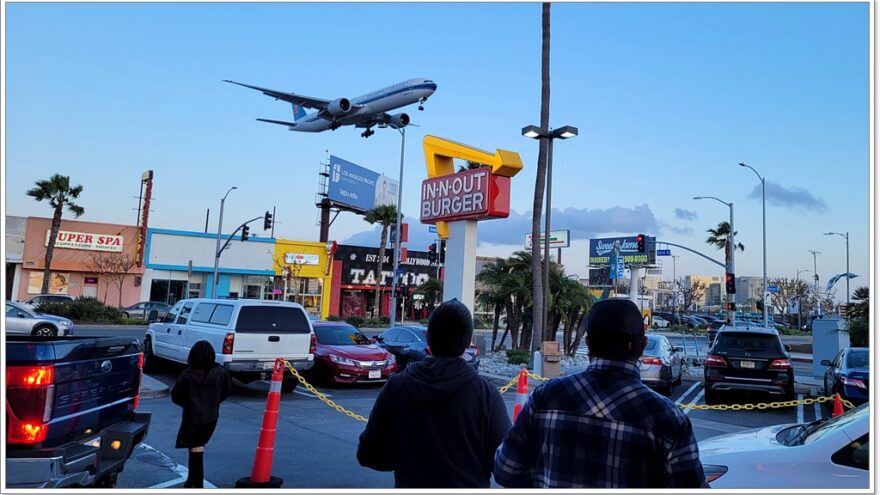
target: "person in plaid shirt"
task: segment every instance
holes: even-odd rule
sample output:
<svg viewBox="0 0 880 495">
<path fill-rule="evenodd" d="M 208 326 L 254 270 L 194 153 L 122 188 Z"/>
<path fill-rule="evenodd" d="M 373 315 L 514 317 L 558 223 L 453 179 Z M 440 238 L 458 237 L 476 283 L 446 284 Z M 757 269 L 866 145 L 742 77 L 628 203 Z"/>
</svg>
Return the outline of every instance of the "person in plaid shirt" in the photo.
<svg viewBox="0 0 880 495">
<path fill-rule="evenodd" d="M 639 310 L 632 301 L 621 299 L 596 302 L 585 321 L 587 325 L 586 339 L 591 361 L 585 371 L 549 381 L 534 391 L 495 455 L 494 474 L 496 482 L 505 487 L 526 488 L 708 488 L 700 461 L 697 443 L 689 419 L 673 402 L 650 389 L 641 382 L 637 363 L 647 343 Z"/>
</svg>

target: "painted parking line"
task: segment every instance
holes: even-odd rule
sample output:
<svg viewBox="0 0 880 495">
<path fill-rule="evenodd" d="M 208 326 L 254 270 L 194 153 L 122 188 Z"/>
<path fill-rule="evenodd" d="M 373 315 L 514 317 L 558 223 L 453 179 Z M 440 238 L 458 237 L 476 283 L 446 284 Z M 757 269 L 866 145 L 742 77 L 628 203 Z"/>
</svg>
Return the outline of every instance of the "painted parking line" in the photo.
<svg viewBox="0 0 880 495">
<path fill-rule="evenodd" d="M 701 385 L 701 382 L 694 382 L 690 387 L 674 401 L 676 405 L 680 404 L 683 402 L 684 398 L 688 396 L 697 386 Z"/>
<path fill-rule="evenodd" d="M 701 389 L 697 395 L 693 400 L 692 402 L 696 404 L 697 403 L 703 398 L 704 393 L 705 389 Z M 689 408 L 688 408 L 684 410 L 685 415 L 686 414 L 690 414 L 688 413 L 693 410 Z"/>
<path fill-rule="evenodd" d="M 305 396 L 311 398 L 317 398 L 317 396 L 309 392 L 303 391 L 301 391 L 297 389 L 296 389 L 292 392 L 294 393 Z M 330 394 L 325 392 L 321 392 L 324 396 L 329 398 L 334 396 Z"/>
<path fill-rule="evenodd" d="M 821 407 L 819 403 L 817 402 L 813 404 L 814 408 L 815 421 L 823 418 L 823 415 L 821 411 Z"/>
<path fill-rule="evenodd" d="M 148 487 L 152 489 L 157 488 L 166 488 L 174 485 L 178 483 L 182 483 L 188 478 L 188 468 L 178 463 L 161 451 L 143 442 L 136 447 L 152 451 L 156 455 L 160 457 L 170 466 L 170 470 L 180 477 L 176 479 L 167 481 Z M 205 488 L 216 488 L 218 487 L 207 480 L 203 480 L 203 484 Z"/>
</svg>

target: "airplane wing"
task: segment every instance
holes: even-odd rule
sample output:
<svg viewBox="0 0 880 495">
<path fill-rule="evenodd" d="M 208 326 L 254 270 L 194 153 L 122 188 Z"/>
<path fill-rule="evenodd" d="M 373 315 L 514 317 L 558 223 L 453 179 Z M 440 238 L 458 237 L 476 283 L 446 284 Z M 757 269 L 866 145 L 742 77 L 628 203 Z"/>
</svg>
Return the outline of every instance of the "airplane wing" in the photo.
<svg viewBox="0 0 880 495">
<path fill-rule="evenodd" d="M 256 120 L 264 122 L 276 124 L 280 125 L 284 125 L 290 127 L 295 127 L 297 123 L 291 122 L 261 118 L 257 118 Z"/>
<path fill-rule="evenodd" d="M 241 86 L 259 91 L 268 96 L 302 106 L 302 107 L 311 108 L 319 110 L 325 110 L 330 101 L 325 99 L 316 98 L 285 92 L 269 89 L 228 80 L 222 80 L 225 82 Z"/>
</svg>

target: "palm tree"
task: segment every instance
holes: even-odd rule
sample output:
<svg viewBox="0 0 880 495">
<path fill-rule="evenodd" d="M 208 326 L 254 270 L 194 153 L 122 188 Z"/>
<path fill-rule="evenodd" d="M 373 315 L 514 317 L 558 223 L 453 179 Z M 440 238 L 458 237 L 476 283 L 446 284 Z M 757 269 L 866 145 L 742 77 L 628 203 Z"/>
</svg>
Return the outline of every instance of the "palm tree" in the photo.
<svg viewBox="0 0 880 495">
<path fill-rule="evenodd" d="M 499 259 L 494 262 L 485 265 L 476 278 L 477 282 L 482 285 L 478 297 L 481 302 L 494 308 L 494 315 L 492 337 L 490 349 L 494 350 L 496 346 L 497 335 L 500 324 L 501 313 L 506 309 L 507 305 L 511 298 L 511 294 L 507 293 L 504 288 L 504 281 L 510 275 L 506 260 Z"/>
<path fill-rule="evenodd" d="M 77 218 L 84 214 L 84 208 L 71 201 L 80 195 L 83 189 L 81 185 L 71 187 L 69 177 L 56 174 L 46 180 L 36 181 L 36 187 L 25 193 L 39 201 L 48 201 L 54 211 L 48 243 L 46 250 L 45 261 L 41 293 L 48 294 L 51 270 L 51 262 L 53 257 L 56 240 L 60 227 L 63 210 L 65 206 Z"/>
<path fill-rule="evenodd" d="M 421 284 L 414 290 L 414 294 L 421 294 L 425 296 L 426 302 L 432 311 L 438 300 L 442 297 L 443 291 L 443 282 L 435 278 L 430 278 Z"/>
<path fill-rule="evenodd" d="M 706 239 L 706 243 L 711 245 L 719 249 L 724 249 L 726 253 L 729 240 L 730 226 L 729 222 L 723 221 L 718 224 L 717 228 L 713 229 L 707 229 L 707 232 L 711 235 Z M 741 243 L 736 243 L 736 249 L 741 252 L 744 251 L 744 245 Z M 734 238 L 738 233 L 738 231 L 734 231 Z"/>
<path fill-rule="evenodd" d="M 550 3 L 545 1 L 542 5 L 542 44 L 541 67 L 541 97 L 540 126 L 545 131 L 549 129 L 550 81 Z M 540 239 L 541 220 L 545 186 L 548 145 L 546 138 L 540 141 L 536 177 L 535 190 L 532 213 L 532 239 Z M 540 249 L 541 244 L 533 241 L 531 252 L 532 288 L 533 292 L 532 303 L 532 322 L 540 321 L 543 311 L 544 302 L 541 296 L 543 292 L 542 262 Z M 537 339 L 532 339 L 530 352 L 536 350 L 538 345 Z"/>
<path fill-rule="evenodd" d="M 864 286 L 856 288 L 852 296 L 852 302 L 847 309 L 847 316 L 851 319 L 863 319 L 867 321 L 869 317 L 869 288 Z"/>
<path fill-rule="evenodd" d="M 374 303 L 374 314 L 379 318 L 381 310 L 381 289 L 383 264 L 388 236 L 388 228 L 396 223 L 398 216 L 395 205 L 380 205 L 366 212 L 364 220 L 371 224 L 380 224 L 382 227 L 380 237 L 380 241 L 379 254 L 377 263 L 376 284 Z"/>
</svg>

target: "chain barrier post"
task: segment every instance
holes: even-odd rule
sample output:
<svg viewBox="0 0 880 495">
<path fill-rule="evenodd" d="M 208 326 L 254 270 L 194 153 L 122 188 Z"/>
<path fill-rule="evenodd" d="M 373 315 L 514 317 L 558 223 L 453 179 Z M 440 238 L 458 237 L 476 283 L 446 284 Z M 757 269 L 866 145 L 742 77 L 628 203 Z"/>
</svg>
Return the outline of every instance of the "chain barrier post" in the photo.
<svg viewBox="0 0 880 495">
<path fill-rule="evenodd" d="M 516 399 L 513 411 L 513 421 L 515 422 L 517 417 L 521 411 L 528 398 L 528 377 L 526 369 L 522 367 L 518 378 L 518 382 L 516 394 Z"/>
<path fill-rule="evenodd" d="M 272 378 L 262 425 L 256 451 L 251 476 L 239 479 L 235 484 L 235 488 L 280 488 L 283 483 L 283 479 L 271 475 L 272 462 L 274 451 L 274 443 L 276 432 L 284 370 L 285 360 L 278 358 L 274 363 Z"/>
</svg>

